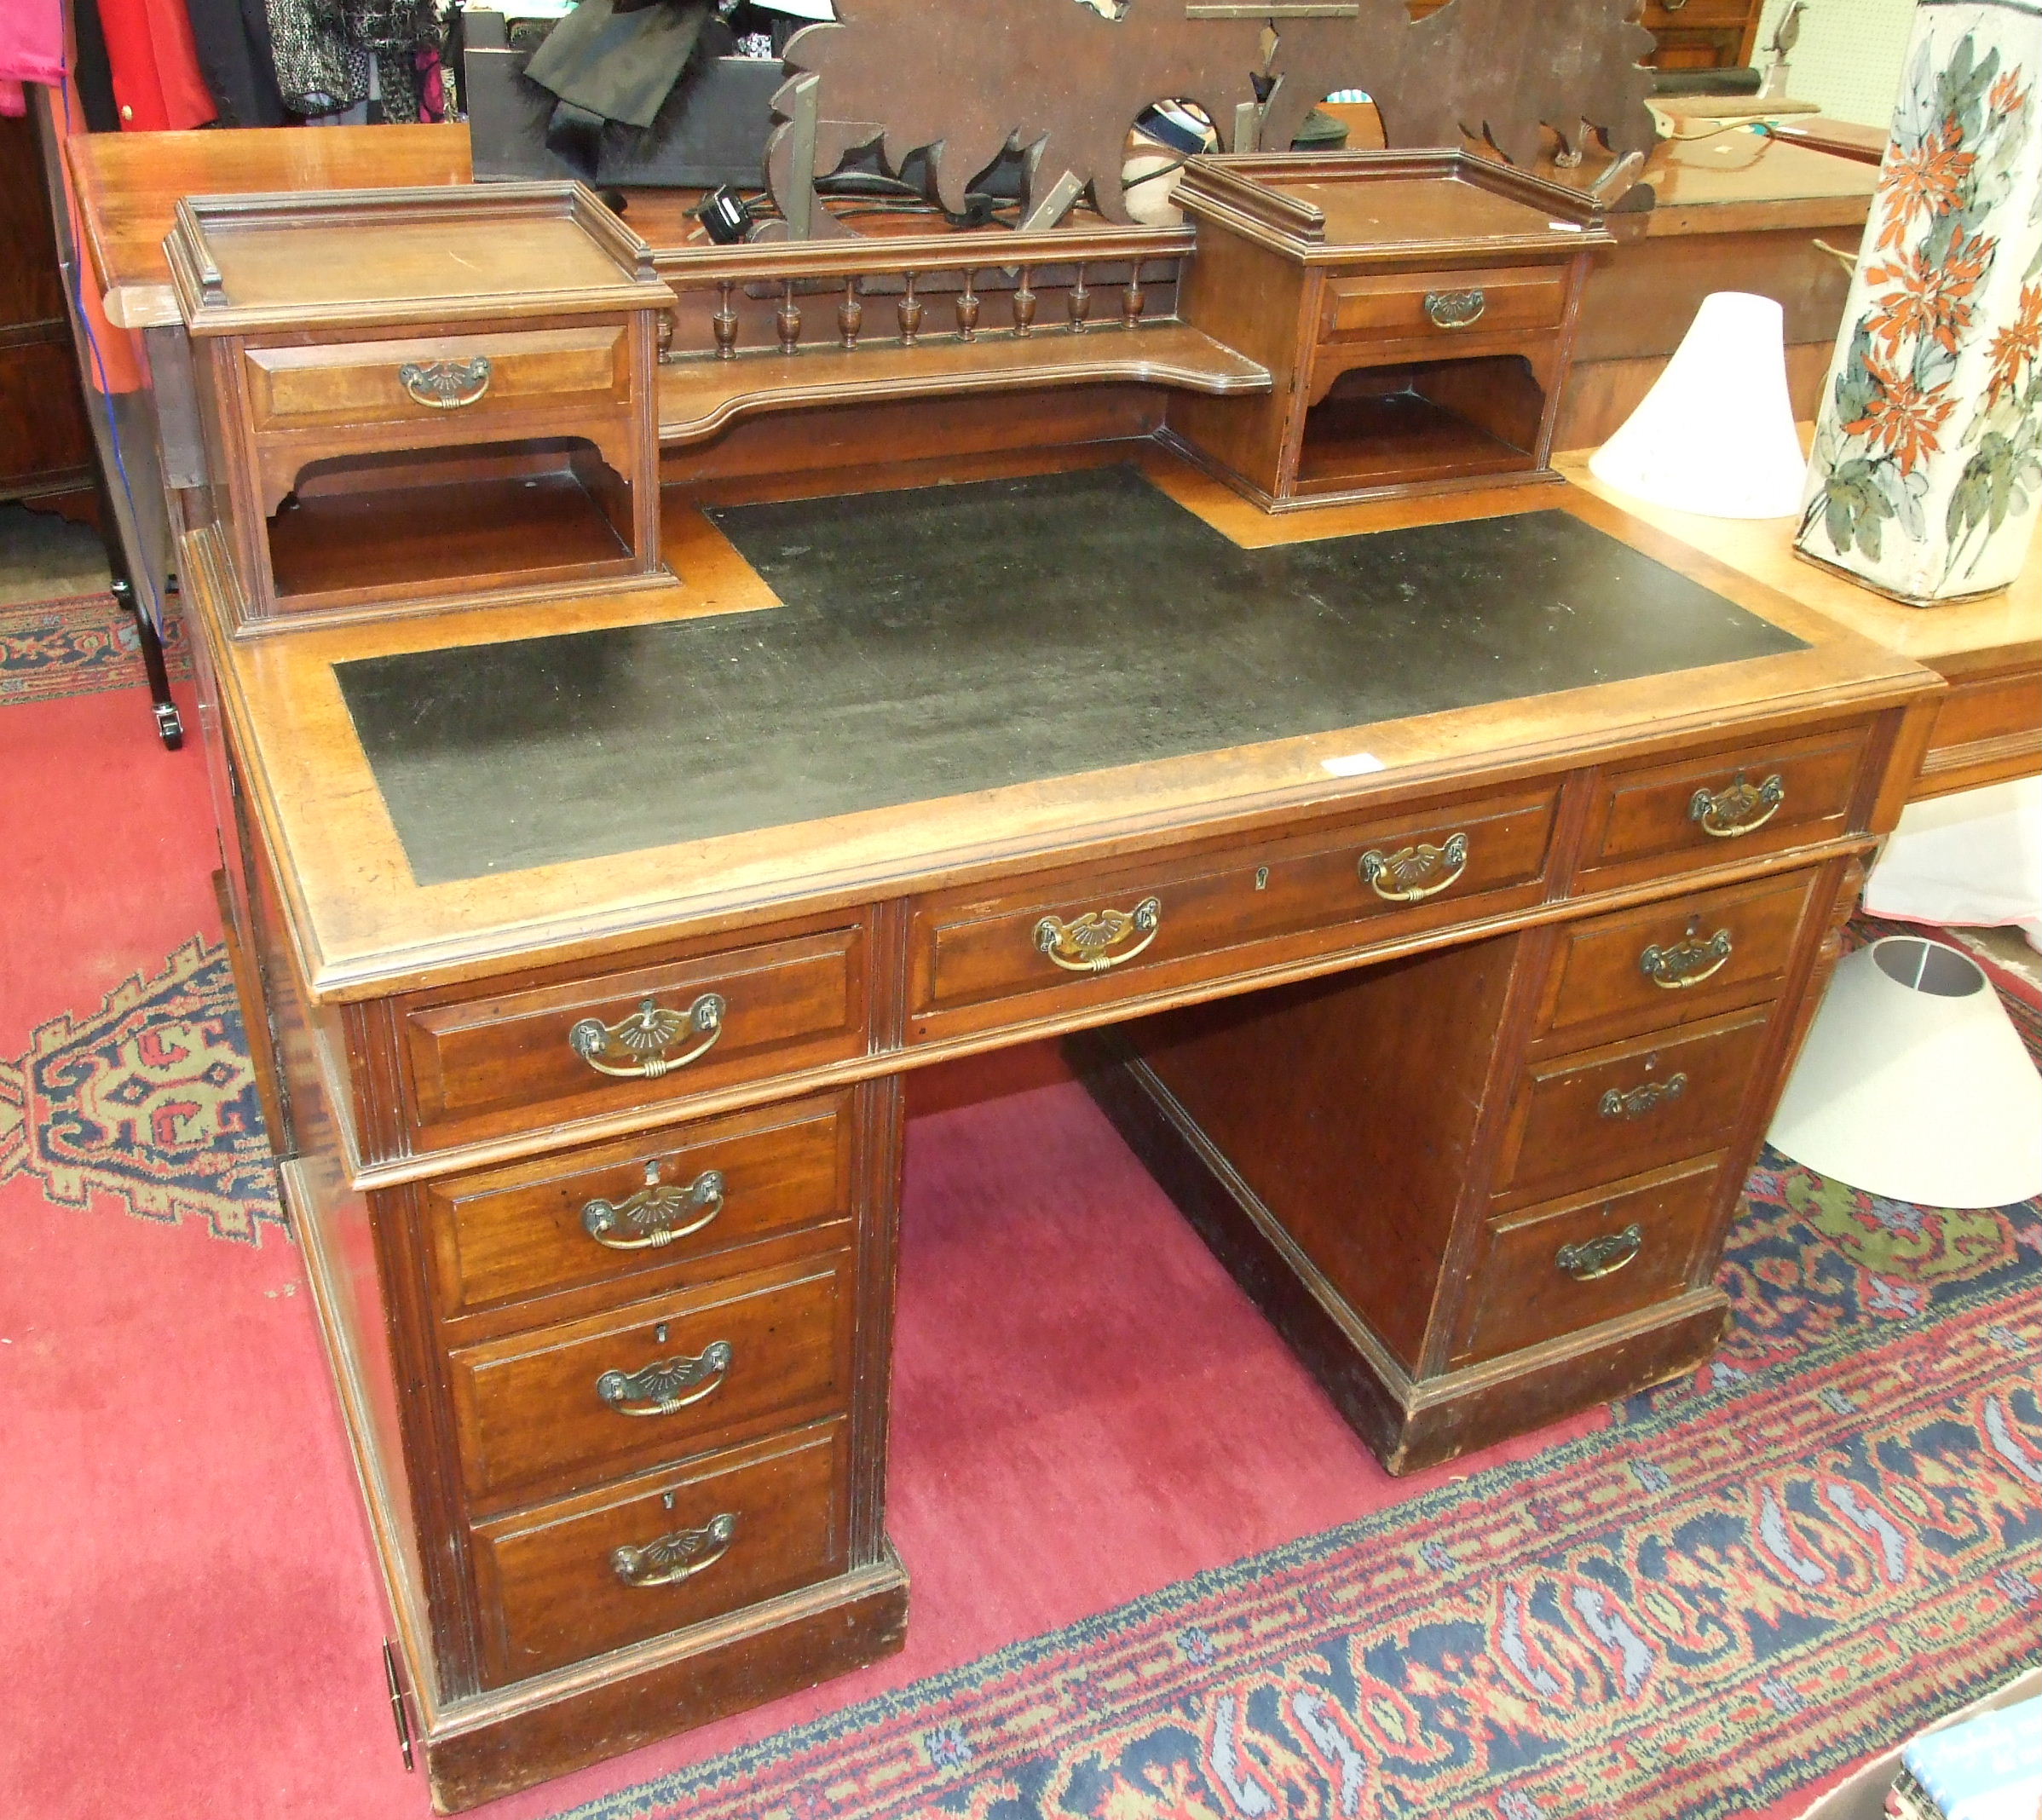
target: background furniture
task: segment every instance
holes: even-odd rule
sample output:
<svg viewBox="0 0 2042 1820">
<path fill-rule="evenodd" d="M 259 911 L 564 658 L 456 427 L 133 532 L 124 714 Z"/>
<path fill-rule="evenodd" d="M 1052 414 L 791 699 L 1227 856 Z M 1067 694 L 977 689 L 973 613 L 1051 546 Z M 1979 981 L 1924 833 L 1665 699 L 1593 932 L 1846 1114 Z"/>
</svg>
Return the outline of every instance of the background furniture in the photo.
<svg viewBox="0 0 2042 1820">
<path fill-rule="evenodd" d="M 1654 67 L 1664 70 L 1746 66 L 1752 64 L 1763 0 L 1646 0 L 1638 21 L 1654 36 L 1655 47 L 1649 60 Z M 1414 17 L 1423 17 L 1439 9 L 1447 0 L 1409 0 Z"/>
</svg>

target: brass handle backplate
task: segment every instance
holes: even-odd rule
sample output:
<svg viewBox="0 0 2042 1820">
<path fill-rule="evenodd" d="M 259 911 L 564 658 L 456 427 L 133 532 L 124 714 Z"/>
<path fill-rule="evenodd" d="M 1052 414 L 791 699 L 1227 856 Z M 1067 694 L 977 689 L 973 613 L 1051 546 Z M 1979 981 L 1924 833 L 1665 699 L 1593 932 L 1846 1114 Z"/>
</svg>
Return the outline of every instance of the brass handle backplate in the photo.
<svg viewBox="0 0 2042 1820">
<path fill-rule="evenodd" d="M 408 396 L 418 405 L 439 410 L 456 410 L 477 404 L 488 392 L 493 377 L 492 362 L 487 355 L 477 355 L 465 361 L 440 360 L 406 363 L 399 368 L 398 377 Z"/>
<path fill-rule="evenodd" d="M 1721 929 L 1705 941 L 1698 936 L 1699 919 L 1691 921 L 1681 941 L 1664 948 L 1656 944 L 1647 945 L 1639 955 L 1640 970 L 1663 989 L 1687 989 L 1710 978 L 1728 963 L 1733 953 L 1733 938 L 1728 929 Z"/>
<path fill-rule="evenodd" d="M 1754 832 L 1770 820 L 1784 802 L 1785 788 L 1782 778 L 1776 772 L 1755 786 L 1739 770 L 1731 783 L 1717 792 L 1702 787 L 1694 792 L 1689 803 L 1689 817 L 1705 833 L 1717 838 L 1733 838 Z"/>
<path fill-rule="evenodd" d="M 731 1368 L 735 1354 L 730 1343 L 718 1340 L 698 1355 L 653 1362 L 633 1374 L 608 1369 L 597 1379 L 596 1391 L 600 1400 L 614 1413 L 631 1417 L 666 1416 L 704 1400 L 722 1385 Z"/>
<path fill-rule="evenodd" d="M 1637 1255 L 1644 1240 L 1641 1226 L 1635 1223 L 1618 1231 L 1606 1233 L 1590 1241 L 1561 1245 L 1556 1255 L 1557 1268 L 1578 1281 L 1589 1281 L 1610 1276 L 1627 1266 Z"/>
<path fill-rule="evenodd" d="M 736 1513 L 724 1512 L 699 1528 L 677 1531 L 641 1546 L 620 1546 L 611 1552 L 610 1561 L 617 1580 L 629 1587 L 651 1587 L 675 1583 L 706 1570 L 724 1556 L 735 1539 L 738 1518 Z"/>
<path fill-rule="evenodd" d="M 1152 896 L 1141 901 L 1131 913 L 1110 908 L 1089 912 L 1067 923 L 1050 915 L 1040 919 L 1034 930 L 1034 945 L 1058 967 L 1075 972 L 1099 973 L 1135 958 L 1151 944 L 1160 927 L 1162 907 L 1159 899 Z M 1110 951 L 1135 934 L 1141 938 L 1118 953 Z"/>
<path fill-rule="evenodd" d="M 1382 900 L 1395 902 L 1413 902 L 1435 895 L 1455 884 L 1467 867 L 1470 843 L 1466 832 L 1456 832 L 1442 846 L 1423 842 L 1387 855 L 1377 849 L 1364 853 L 1358 864 L 1358 874 Z"/>
<path fill-rule="evenodd" d="M 648 1166 L 647 1185 L 618 1203 L 595 1198 L 583 1206 L 580 1223 L 590 1237 L 607 1248 L 623 1251 L 660 1247 L 701 1231 L 718 1218 L 724 1205 L 725 1183 L 720 1171 L 707 1170 L 686 1186 L 659 1184 L 657 1164 Z"/>
<path fill-rule="evenodd" d="M 1663 1105 L 1681 1098 L 1688 1081 L 1684 1072 L 1676 1074 L 1662 1080 L 1648 1081 L 1626 1092 L 1612 1088 L 1606 1091 L 1598 1105 L 1601 1116 L 1608 1119 L 1636 1119 L 1648 1114 Z"/>
<path fill-rule="evenodd" d="M 721 996 L 712 993 L 699 996 L 684 1013 L 659 1006 L 653 998 L 643 999 L 638 1009 L 614 1025 L 606 1026 L 594 1017 L 580 1021 L 569 1030 L 568 1040 L 574 1052 L 596 1071 L 618 1078 L 655 1078 L 697 1061 L 718 1040 L 728 1006 Z M 670 1057 L 665 1052 L 690 1031 L 699 1038 L 684 1053 Z"/>
<path fill-rule="evenodd" d="M 1485 292 L 1480 289 L 1428 292 L 1424 298 L 1424 309 L 1430 322 L 1444 331 L 1469 327 L 1480 320 L 1485 310 Z"/>
</svg>

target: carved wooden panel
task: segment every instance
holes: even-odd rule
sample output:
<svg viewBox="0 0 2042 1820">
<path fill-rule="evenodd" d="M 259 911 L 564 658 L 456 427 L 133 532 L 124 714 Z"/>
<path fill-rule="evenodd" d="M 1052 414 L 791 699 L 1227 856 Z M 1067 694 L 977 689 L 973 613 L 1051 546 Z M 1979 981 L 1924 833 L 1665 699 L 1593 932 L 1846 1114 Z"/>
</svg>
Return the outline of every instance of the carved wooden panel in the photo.
<svg viewBox="0 0 2042 1820">
<path fill-rule="evenodd" d="M 1591 128 L 1618 151 L 1648 148 L 1651 35 L 1632 21 L 1637 0 L 1456 0 L 1414 24 L 1404 0 L 1351 0 L 1294 7 L 1237 7 L 1188 0 L 977 0 L 970 6 L 930 8 L 924 0 L 839 0 L 839 21 L 807 27 L 784 53 L 792 75 L 775 106 L 791 122 L 797 90 L 813 81 L 818 106 L 812 169 L 825 176 L 851 152 L 877 144 L 890 170 L 925 152 L 938 199 L 961 213 L 970 184 L 1010 147 L 1027 154 L 1035 197 L 1070 172 L 1111 222 L 1128 220 L 1120 176 L 1128 127 L 1149 104 L 1164 98 L 1197 101 L 1231 145 L 1237 108 L 1257 100 L 1256 78 L 1275 80 L 1260 143 L 1287 147 L 1314 104 L 1340 88 L 1364 88 L 1377 101 L 1392 147 L 1448 146 L 1484 137 L 1519 164 L 1538 154 L 1543 123 L 1575 150 Z M 783 123 L 768 148 L 768 181 L 784 212 L 794 199 L 797 130 Z M 849 232 L 818 210 L 812 228 L 819 234 Z"/>
</svg>

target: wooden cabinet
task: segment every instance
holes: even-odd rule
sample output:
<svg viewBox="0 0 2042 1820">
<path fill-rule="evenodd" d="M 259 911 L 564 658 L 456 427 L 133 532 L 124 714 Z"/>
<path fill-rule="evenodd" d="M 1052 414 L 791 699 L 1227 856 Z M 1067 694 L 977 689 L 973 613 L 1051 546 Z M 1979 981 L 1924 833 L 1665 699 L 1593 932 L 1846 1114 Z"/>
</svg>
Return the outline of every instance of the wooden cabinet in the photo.
<svg viewBox="0 0 2042 1820">
<path fill-rule="evenodd" d="M 1199 228 L 1199 251 L 1183 283 L 1185 319 L 1270 366 L 1277 382 L 1267 400 L 1215 403 L 1190 395 L 1171 400 L 1169 431 L 1194 456 L 1267 509 L 1551 477 L 1547 464 L 1580 292 L 1592 251 L 1612 245 L 1593 197 L 1462 153 L 1410 153 L 1347 158 L 1270 153 L 1200 159 L 1186 170 L 1176 198 Z"/>
<path fill-rule="evenodd" d="M 1661 70 L 1748 66 L 1753 60 L 1763 0 L 1644 0 L 1639 21 L 1655 36 L 1656 46 L 1650 62 Z M 1413 18 L 1422 18 L 1439 10 L 1447 0 L 1407 0 Z"/>
</svg>

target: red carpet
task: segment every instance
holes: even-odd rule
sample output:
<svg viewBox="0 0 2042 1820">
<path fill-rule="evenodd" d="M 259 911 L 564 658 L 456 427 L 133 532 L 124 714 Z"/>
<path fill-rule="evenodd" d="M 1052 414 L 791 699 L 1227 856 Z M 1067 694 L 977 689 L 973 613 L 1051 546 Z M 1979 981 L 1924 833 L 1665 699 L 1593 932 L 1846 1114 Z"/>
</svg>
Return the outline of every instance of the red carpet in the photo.
<svg viewBox="0 0 2042 1820">
<path fill-rule="evenodd" d="M 2004 1672 L 2009 1655 L 2034 1648 L 2042 1578 L 2035 1212 L 1969 1219 L 1878 1207 L 1790 1170 L 1768 1177 L 1733 1286 L 1748 1317 L 1718 1376 L 1420 1478 L 1390 1482 L 1339 1421 L 1079 1091 L 1042 1050 L 920 1077 L 915 1083 L 902 1272 L 891 1529 L 914 1577 L 909 1649 L 902 1657 L 754 1713 L 495 1805 L 490 1815 L 1216 1819 L 1333 1813 L 1730 1813 L 1777 1798 Z M 379 1677 L 383 1635 L 356 1500 L 297 1260 L 260 1199 L 245 1071 L 216 1066 L 236 1038 L 206 875 L 214 862 L 202 761 L 157 745 L 139 690 L 66 694 L 62 672 L 105 641 L 39 636 L 12 669 L 0 623 L 9 913 L 0 928 L 0 1815 L 34 1820 L 384 1819 L 427 1811 L 423 1783 L 400 1765 Z M 1919 1500 L 1846 1491 L 1901 1541 L 1837 1519 L 1833 1490 L 1878 1468 Z M 1725 1513 L 1762 1475 L 1778 1519 Z M 1620 1808 L 1560 1772 L 1588 1765 Z M 1923 1571 L 1881 1578 L 1894 1546 Z"/>
</svg>

